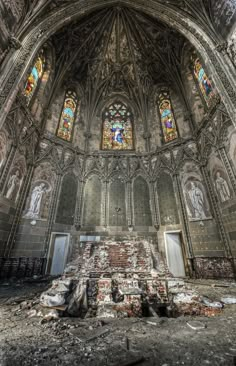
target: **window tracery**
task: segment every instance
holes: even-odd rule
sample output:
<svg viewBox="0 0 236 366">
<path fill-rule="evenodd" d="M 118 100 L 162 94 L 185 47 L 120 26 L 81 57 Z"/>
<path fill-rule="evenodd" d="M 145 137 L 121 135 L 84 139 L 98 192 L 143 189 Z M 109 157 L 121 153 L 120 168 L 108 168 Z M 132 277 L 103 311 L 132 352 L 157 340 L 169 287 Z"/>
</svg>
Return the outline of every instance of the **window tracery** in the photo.
<svg viewBox="0 0 236 366">
<path fill-rule="evenodd" d="M 133 114 L 125 103 L 118 101 L 112 104 L 107 108 L 105 110 L 103 114 L 103 123 L 102 146 L 102 150 L 131 150 L 134 148 L 133 139 Z"/>
<path fill-rule="evenodd" d="M 57 136 L 62 139 L 69 142 L 72 140 L 72 136 L 74 124 L 76 113 L 77 112 L 79 108 L 79 104 L 77 95 L 74 91 L 70 90 L 69 89 L 66 93 L 64 100 L 63 108 L 61 114 L 57 131 Z"/>
<path fill-rule="evenodd" d="M 173 112 L 172 104 L 170 99 L 169 92 L 165 91 L 163 91 L 159 94 L 158 101 L 158 105 L 160 114 L 162 131 L 163 131 L 164 142 L 169 142 L 174 140 L 178 138 L 178 134 L 177 127 L 175 119 Z"/>
<path fill-rule="evenodd" d="M 40 55 L 37 57 L 33 67 L 30 74 L 27 79 L 24 89 L 24 94 L 26 98 L 26 104 L 29 105 L 36 90 L 42 78 L 45 66 L 45 58 L 44 53 L 45 52 L 41 51 Z"/>
<path fill-rule="evenodd" d="M 202 94 L 207 105 L 208 107 L 210 104 L 211 100 L 214 95 L 214 93 L 212 85 L 203 67 L 199 58 L 196 58 L 194 62 L 194 74 L 197 81 Z"/>
</svg>

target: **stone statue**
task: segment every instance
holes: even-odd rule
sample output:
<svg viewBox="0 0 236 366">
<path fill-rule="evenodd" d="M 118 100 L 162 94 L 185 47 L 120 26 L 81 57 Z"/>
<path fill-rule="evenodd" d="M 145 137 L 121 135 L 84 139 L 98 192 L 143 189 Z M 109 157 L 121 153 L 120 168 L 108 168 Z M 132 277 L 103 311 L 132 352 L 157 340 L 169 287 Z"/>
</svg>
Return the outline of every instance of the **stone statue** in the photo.
<svg viewBox="0 0 236 366">
<path fill-rule="evenodd" d="M 192 216 L 193 218 L 197 218 L 202 219 L 206 218 L 204 207 L 204 196 L 202 190 L 198 187 L 196 186 L 194 182 L 191 182 L 191 188 L 188 192 L 188 193 L 194 212 Z"/>
<path fill-rule="evenodd" d="M 29 209 L 25 216 L 26 217 L 31 218 L 35 218 L 35 219 L 40 217 L 40 212 L 41 204 L 43 196 L 46 191 L 46 187 L 45 183 L 41 183 L 40 185 L 35 187 L 32 192 L 31 196 L 30 205 Z"/>
<path fill-rule="evenodd" d="M 6 198 L 10 199 L 8 200 L 13 200 L 16 196 L 16 194 L 20 186 L 20 174 L 19 170 L 15 170 L 17 171 L 13 174 L 11 176 L 8 182 L 7 187 Z"/>
<path fill-rule="evenodd" d="M 230 190 L 228 184 L 224 178 L 222 178 L 220 173 L 219 170 L 216 174 L 216 178 L 215 183 L 216 191 L 218 192 L 221 202 L 223 203 L 227 201 L 231 198 Z"/>
</svg>

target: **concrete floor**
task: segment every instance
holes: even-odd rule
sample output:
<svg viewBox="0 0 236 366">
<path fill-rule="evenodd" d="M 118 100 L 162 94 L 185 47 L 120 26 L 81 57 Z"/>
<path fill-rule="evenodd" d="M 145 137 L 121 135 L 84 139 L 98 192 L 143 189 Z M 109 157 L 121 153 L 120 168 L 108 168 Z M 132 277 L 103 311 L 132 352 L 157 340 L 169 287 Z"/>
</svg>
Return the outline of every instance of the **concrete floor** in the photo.
<svg viewBox="0 0 236 366">
<path fill-rule="evenodd" d="M 35 365 L 54 366 L 59 365 L 126 366 L 131 365 L 154 366 L 188 365 L 236 366 L 236 305 L 227 305 L 219 315 L 212 317 L 202 317 L 154 318 L 105 319 L 101 320 L 94 318 L 84 320 L 76 318 L 63 318 L 47 322 L 42 321 L 43 317 L 34 314 L 34 309 L 38 309 L 39 294 L 49 286 L 48 282 L 37 282 L 32 283 L 22 282 L 0 284 L 0 366 L 25 365 Z M 236 286 L 233 282 L 227 287 L 211 287 L 215 284 L 220 285 L 215 281 L 208 281 L 195 281 L 192 285 L 200 292 L 216 300 L 223 294 L 236 294 Z"/>
</svg>

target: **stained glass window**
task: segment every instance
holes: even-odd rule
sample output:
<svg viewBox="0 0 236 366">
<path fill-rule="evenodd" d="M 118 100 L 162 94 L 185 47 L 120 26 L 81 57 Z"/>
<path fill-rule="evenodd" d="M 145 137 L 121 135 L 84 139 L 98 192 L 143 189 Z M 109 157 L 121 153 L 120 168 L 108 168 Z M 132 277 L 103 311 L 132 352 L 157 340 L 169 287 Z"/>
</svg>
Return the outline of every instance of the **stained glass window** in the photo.
<svg viewBox="0 0 236 366">
<path fill-rule="evenodd" d="M 26 98 L 26 102 L 28 106 L 36 90 L 38 84 L 42 77 L 44 71 L 45 61 L 43 50 L 40 55 L 37 58 L 32 69 L 30 74 L 27 79 L 24 90 L 24 94 Z"/>
<path fill-rule="evenodd" d="M 211 83 L 203 68 L 199 58 L 197 58 L 194 63 L 194 74 L 198 82 L 200 89 L 205 100 L 208 106 L 209 106 L 211 100 L 214 94 L 213 88 Z"/>
<path fill-rule="evenodd" d="M 172 107 L 171 101 L 168 92 L 162 92 L 159 96 L 159 108 L 161 120 L 162 129 L 165 142 L 169 142 L 174 140 L 178 138 L 178 134 L 175 120 Z"/>
<path fill-rule="evenodd" d="M 57 136 L 67 141 L 71 141 L 72 137 L 73 127 L 75 119 L 76 111 L 78 104 L 78 100 L 77 95 L 74 91 L 68 90 L 66 93 L 64 101 L 63 109 L 61 115 L 57 132 Z"/>
<path fill-rule="evenodd" d="M 133 150 L 133 115 L 129 109 L 124 103 L 120 102 L 115 102 L 108 107 L 104 112 L 103 117 L 103 131 L 102 150 Z"/>
</svg>

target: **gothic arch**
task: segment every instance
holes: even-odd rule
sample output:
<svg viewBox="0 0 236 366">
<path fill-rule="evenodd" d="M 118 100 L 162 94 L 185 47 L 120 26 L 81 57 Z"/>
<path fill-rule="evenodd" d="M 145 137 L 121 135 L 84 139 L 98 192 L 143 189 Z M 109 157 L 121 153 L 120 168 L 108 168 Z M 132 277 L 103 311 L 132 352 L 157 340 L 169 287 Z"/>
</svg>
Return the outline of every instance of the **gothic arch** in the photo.
<svg viewBox="0 0 236 366">
<path fill-rule="evenodd" d="M 139 174 L 134 178 L 133 183 L 133 209 L 134 225 L 137 226 L 144 226 L 148 227 L 153 225 L 152 213 L 151 206 L 150 197 L 151 199 L 150 193 L 150 189 L 149 185 L 147 181 L 143 176 Z"/>
<path fill-rule="evenodd" d="M 127 224 L 126 220 L 127 218 L 127 201 L 126 199 L 127 195 L 127 191 L 125 181 L 120 175 L 121 174 L 117 174 L 115 175 L 114 175 L 109 184 L 108 210 L 109 224 L 109 226 L 126 226 Z"/>
<path fill-rule="evenodd" d="M 74 221 L 74 219 L 77 195 L 78 183 L 75 176 L 73 172 L 69 171 L 69 172 L 65 174 L 62 180 L 61 190 L 60 192 L 59 201 L 57 209 L 56 220 L 57 223 L 69 225 L 73 225 Z"/>
<path fill-rule="evenodd" d="M 219 54 L 215 56 L 216 43 L 198 24 L 191 19 L 184 19 L 182 15 L 173 9 L 170 11 L 168 7 L 162 4 L 151 1 L 144 5 L 143 0 L 124 0 L 120 1 L 114 0 L 109 0 L 105 2 L 102 0 L 92 0 L 89 4 L 79 1 L 75 4 L 69 5 L 62 9 L 60 9 L 45 19 L 30 31 L 26 37 L 24 34 L 19 34 L 23 47 L 14 53 L 11 62 L 9 61 L 0 81 L 3 86 L 2 96 L 0 100 L 1 114 L 1 121 L 4 122 L 4 118 L 12 103 L 19 89 L 19 80 L 22 80 L 32 60 L 35 56 L 40 48 L 54 32 L 74 20 L 80 18 L 96 9 L 100 9 L 106 6 L 124 5 L 139 10 L 156 18 L 167 24 L 184 35 L 197 50 L 204 61 L 208 72 L 212 77 L 217 88 L 225 103 L 232 120 L 235 114 L 235 107 L 232 102 L 235 102 L 235 87 L 233 86 L 234 72 L 230 64 L 228 67 L 228 77 L 225 71 L 225 59 Z M 11 99 L 8 98 L 11 93 Z"/>
<path fill-rule="evenodd" d="M 100 179 L 98 175 L 94 174 L 91 174 L 87 180 L 85 186 L 84 190 L 83 207 L 82 224 L 86 227 L 96 226 L 100 226 L 101 224 L 102 200 L 102 184 Z"/>
<path fill-rule="evenodd" d="M 44 45 L 45 59 L 45 66 L 44 70 L 39 87 L 33 101 L 32 106 L 34 109 L 34 113 L 36 114 L 40 104 L 40 102 L 44 105 L 46 104 L 48 97 L 50 94 L 50 87 L 52 87 L 52 83 L 54 75 L 56 59 L 55 52 L 53 45 L 49 42 L 48 42 Z"/>
<path fill-rule="evenodd" d="M 179 224 L 179 214 L 177 206 L 176 193 L 175 191 L 173 179 L 170 173 L 167 169 L 163 169 L 156 182 L 157 187 L 158 201 L 161 225 L 168 225 Z"/>
<path fill-rule="evenodd" d="M 102 134 L 101 149 L 110 151 L 119 150 L 134 150 L 135 146 L 134 137 L 134 116 L 129 104 L 124 102 L 119 99 L 116 99 L 106 107 L 103 109 L 102 118 Z"/>
</svg>

